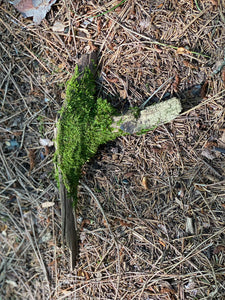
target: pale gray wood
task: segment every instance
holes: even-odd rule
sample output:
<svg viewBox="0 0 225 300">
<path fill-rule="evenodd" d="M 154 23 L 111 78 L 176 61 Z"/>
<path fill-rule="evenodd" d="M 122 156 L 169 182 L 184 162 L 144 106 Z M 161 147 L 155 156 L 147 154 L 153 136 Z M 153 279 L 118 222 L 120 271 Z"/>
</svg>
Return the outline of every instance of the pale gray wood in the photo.
<svg viewBox="0 0 225 300">
<path fill-rule="evenodd" d="M 125 132 L 131 134 L 136 133 L 140 133 L 144 130 L 149 130 L 153 129 L 158 126 L 169 122 L 176 118 L 180 113 L 182 109 L 181 104 L 179 99 L 174 97 L 170 99 L 150 106 L 140 111 L 138 118 L 133 110 L 124 115 L 120 116 L 114 117 L 112 127 L 117 131 L 120 129 Z"/>
</svg>

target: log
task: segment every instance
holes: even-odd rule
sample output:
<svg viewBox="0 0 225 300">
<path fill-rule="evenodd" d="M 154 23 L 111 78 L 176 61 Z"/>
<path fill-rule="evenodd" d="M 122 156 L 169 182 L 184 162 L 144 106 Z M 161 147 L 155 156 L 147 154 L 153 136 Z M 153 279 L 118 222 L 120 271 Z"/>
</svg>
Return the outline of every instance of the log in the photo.
<svg viewBox="0 0 225 300">
<path fill-rule="evenodd" d="M 75 78 L 75 85 L 69 85 L 68 97 L 73 97 L 67 108 L 67 101 L 64 102 L 58 125 L 61 131 L 55 133 L 56 158 L 56 168 L 58 176 L 61 205 L 62 225 L 62 240 L 63 244 L 68 246 L 70 252 L 71 270 L 75 267 L 79 251 L 78 232 L 75 213 L 77 197 L 77 190 L 82 166 L 89 158 L 95 154 L 99 145 L 122 135 L 146 132 L 162 124 L 168 123 L 178 116 L 181 110 L 181 105 L 179 100 L 175 98 L 150 106 L 142 110 L 131 111 L 126 114 L 121 116 L 113 117 L 111 113 L 111 106 L 106 100 L 98 99 L 95 103 L 95 87 L 93 75 L 90 80 L 85 70 L 87 66 L 94 75 L 96 71 L 97 54 L 94 52 L 90 54 L 83 55 L 78 63 L 78 74 Z M 66 173 L 63 166 L 67 165 L 66 152 L 64 147 L 60 148 L 60 141 L 69 148 L 69 153 L 73 156 L 68 159 L 70 169 L 72 169 L 72 177 Z M 87 96 L 87 91 L 92 93 L 91 98 Z M 70 126 L 66 123 L 70 115 Z M 68 191 L 73 192 L 73 199 Z M 96 131 L 96 135 L 90 134 Z M 76 161 L 75 158 L 74 153 L 77 154 Z M 81 135 L 77 134 L 81 130 Z M 93 131 L 91 126 L 93 124 Z"/>
<path fill-rule="evenodd" d="M 62 243 L 68 247 L 70 252 L 70 267 L 72 271 L 76 264 L 77 259 L 79 251 L 79 237 L 76 219 L 75 209 L 72 197 L 70 197 L 65 186 L 60 168 L 61 163 L 60 162 L 61 158 L 58 154 L 55 166 L 57 171 L 59 183 L 59 193 L 61 204 L 61 213 L 62 235 Z M 78 63 L 78 69 L 82 77 L 82 73 L 86 67 L 89 67 L 93 74 L 97 71 L 95 67 L 97 60 L 97 56 L 95 51 L 90 54 L 83 55 Z M 57 129 L 55 132 L 55 139 L 57 142 Z M 63 115 L 61 115 L 59 121 L 63 119 Z M 55 143 L 56 150 L 57 152 L 57 143 Z M 64 102 L 64 106 L 67 104 Z"/>
<path fill-rule="evenodd" d="M 180 113 L 182 109 L 181 104 L 179 99 L 174 97 L 168 100 L 150 106 L 139 112 L 130 111 L 126 114 L 122 116 L 118 116 L 113 118 L 113 122 L 112 126 L 116 131 L 121 130 L 124 132 L 131 134 L 136 133 L 140 133 L 148 131 L 153 129 L 160 125 L 167 123 L 171 121 L 177 117 Z"/>
</svg>

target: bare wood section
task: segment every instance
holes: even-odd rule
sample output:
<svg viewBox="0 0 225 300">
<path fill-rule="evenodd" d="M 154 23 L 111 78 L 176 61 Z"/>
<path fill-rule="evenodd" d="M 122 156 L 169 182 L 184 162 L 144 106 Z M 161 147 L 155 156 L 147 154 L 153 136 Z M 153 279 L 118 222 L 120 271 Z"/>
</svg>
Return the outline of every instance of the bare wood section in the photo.
<svg viewBox="0 0 225 300">
<path fill-rule="evenodd" d="M 143 130 L 150 130 L 158 126 L 169 122 L 176 118 L 180 113 L 182 109 L 179 99 L 174 97 L 166 101 L 158 103 L 159 104 L 152 105 L 140 111 L 139 116 L 135 116 L 134 112 L 130 112 L 122 116 L 114 117 L 112 127 L 114 127 L 116 132 L 120 129 L 123 131 L 131 134 L 140 132 Z"/>
</svg>

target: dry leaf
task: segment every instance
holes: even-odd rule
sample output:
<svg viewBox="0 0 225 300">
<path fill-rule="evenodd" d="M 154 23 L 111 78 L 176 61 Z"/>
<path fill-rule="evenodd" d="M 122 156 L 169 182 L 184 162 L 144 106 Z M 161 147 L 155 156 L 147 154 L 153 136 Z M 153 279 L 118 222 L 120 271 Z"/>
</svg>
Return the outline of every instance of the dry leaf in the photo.
<svg viewBox="0 0 225 300">
<path fill-rule="evenodd" d="M 160 228 L 163 232 L 163 233 L 167 235 L 168 234 L 166 226 L 162 224 L 158 224 L 158 228 Z"/>
<path fill-rule="evenodd" d="M 139 27 L 142 31 L 143 30 L 149 27 L 150 23 L 148 19 L 144 19 L 140 21 L 139 23 Z"/>
<path fill-rule="evenodd" d="M 223 245 L 219 245 L 215 247 L 213 253 L 215 254 L 219 254 L 219 252 L 225 252 L 225 246 Z"/>
<path fill-rule="evenodd" d="M 147 177 L 144 176 L 142 180 L 142 184 L 145 189 L 148 189 L 148 182 Z"/>
<path fill-rule="evenodd" d="M 117 83 L 119 81 L 118 78 L 113 77 L 115 78 L 111 78 L 107 77 L 107 81 L 109 81 L 111 83 Z"/>
<path fill-rule="evenodd" d="M 64 32 L 65 26 L 62 22 L 58 21 L 55 21 L 55 22 L 52 28 L 53 32 Z"/>
<path fill-rule="evenodd" d="M 120 95 L 120 96 L 122 99 L 126 99 L 127 97 L 127 93 L 126 89 L 121 90 L 119 91 Z"/>
<path fill-rule="evenodd" d="M 176 51 L 177 54 L 189 54 L 190 52 L 190 51 L 183 47 L 179 47 Z"/>
<path fill-rule="evenodd" d="M 50 151 L 50 148 L 47 146 L 43 147 L 45 148 L 44 156 L 48 156 Z"/>
<path fill-rule="evenodd" d="M 47 13 L 50 10 L 51 6 L 58 0 L 16 0 L 13 2 L 12 3 L 17 10 L 25 17 L 33 17 L 33 19 L 34 23 L 39 24 L 45 17 Z"/>
<path fill-rule="evenodd" d="M 225 66 L 224 66 L 221 71 L 221 77 L 223 82 L 224 88 L 225 86 Z"/>
<path fill-rule="evenodd" d="M 88 44 L 92 53 L 93 50 L 93 52 L 97 51 L 98 48 L 95 46 L 91 40 L 88 40 Z"/>
<path fill-rule="evenodd" d="M 8 284 L 9 284 L 13 287 L 18 287 L 17 283 L 15 281 L 9 280 L 4 281 Z"/>
<path fill-rule="evenodd" d="M 91 221 L 88 219 L 83 219 L 82 224 L 81 222 L 80 230 L 83 230 L 84 226 L 87 225 L 91 224 Z"/>
<path fill-rule="evenodd" d="M 52 141 L 48 139 L 40 138 L 39 143 L 40 141 L 40 145 L 45 147 L 46 146 L 50 147 L 54 145 L 54 141 L 53 143 Z"/>
<path fill-rule="evenodd" d="M 197 67 L 193 64 L 186 60 L 183 60 L 183 64 L 187 67 L 188 67 L 192 69 L 197 69 Z"/>
<path fill-rule="evenodd" d="M 97 22 L 97 34 L 99 35 L 101 33 L 101 29 L 102 25 L 101 19 L 100 18 Z"/>
<path fill-rule="evenodd" d="M 201 155 L 205 157 L 210 160 L 216 159 L 215 158 L 215 156 L 210 150 L 206 148 L 207 149 L 202 150 Z"/>
<path fill-rule="evenodd" d="M 89 280 L 90 278 L 90 276 L 88 272 L 81 269 L 79 271 L 78 269 L 77 275 L 81 277 L 85 277 L 86 280 Z"/>
<path fill-rule="evenodd" d="M 0 233 L 4 236 L 8 235 L 7 234 L 6 232 L 8 227 L 6 224 L 0 224 Z"/>
<path fill-rule="evenodd" d="M 217 7 L 218 5 L 218 0 L 209 0 L 212 4 L 213 5 Z"/>
<path fill-rule="evenodd" d="M 191 217 L 187 217 L 186 220 L 186 233 L 192 234 L 192 236 L 195 232 L 194 233 L 193 218 Z"/>
<path fill-rule="evenodd" d="M 127 221 L 119 220 L 121 226 L 127 227 L 131 227 L 132 225 L 131 224 L 126 222 Z"/>
<path fill-rule="evenodd" d="M 61 71 L 62 70 L 66 67 L 65 63 L 62 63 L 58 65 L 58 69 Z"/>
<path fill-rule="evenodd" d="M 161 293 L 165 294 L 164 293 L 169 295 L 169 298 L 167 299 L 173 300 L 178 299 L 173 295 L 176 295 L 177 294 L 175 290 L 173 288 L 168 281 L 161 281 L 160 284 L 161 285 L 160 288 L 160 293 Z"/>
<path fill-rule="evenodd" d="M 178 87 L 180 83 L 180 79 L 177 73 L 175 76 L 175 79 L 173 83 L 173 88 L 175 92 L 178 92 Z"/>
<path fill-rule="evenodd" d="M 159 291 L 162 293 L 168 293 L 173 295 L 177 294 L 176 293 L 174 289 L 165 287 L 166 288 L 163 288 Z"/>
<path fill-rule="evenodd" d="M 204 99 L 207 93 L 208 87 L 208 81 L 205 81 L 201 88 L 200 94 L 202 99 Z"/>
<path fill-rule="evenodd" d="M 47 201 L 41 204 L 42 208 L 48 208 L 53 206 L 56 204 L 53 202 Z"/>
</svg>

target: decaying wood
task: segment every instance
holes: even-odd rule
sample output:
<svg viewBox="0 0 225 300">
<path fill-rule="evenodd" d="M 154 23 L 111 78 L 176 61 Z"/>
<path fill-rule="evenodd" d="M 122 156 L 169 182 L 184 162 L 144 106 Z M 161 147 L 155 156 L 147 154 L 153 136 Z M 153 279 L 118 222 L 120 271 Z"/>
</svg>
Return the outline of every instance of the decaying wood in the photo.
<svg viewBox="0 0 225 300">
<path fill-rule="evenodd" d="M 166 101 L 146 108 L 140 111 L 138 118 L 133 114 L 135 113 L 130 112 L 125 115 L 113 118 L 113 122 L 114 120 L 113 126 L 116 131 L 120 129 L 127 133 L 135 133 L 140 132 L 143 130 L 149 130 L 156 126 L 169 122 L 179 115 L 181 111 L 181 106 L 180 102 L 177 98 L 173 98 Z M 58 168 L 59 177 L 60 191 L 61 208 L 62 216 L 62 238 L 63 244 L 65 244 L 69 247 L 71 254 L 71 268 L 74 269 L 76 262 L 78 254 L 78 231 L 76 221 L 75 209 L 73 207 L 73 200 L 68 194 L 66 190 L 60 170 Z M 94 64 L 95 65 L 97 61 L 97 56 L 95 52 L 94 53 L 83 55 L 78 64 L 79 71 L 81 74 L 85 67 L 89 67 L 94 74 L 95 70 Z M 59 168 L 60 164 L 60 157 L 58 157 L 58 167 Z M 61 114 L 61 121 L 63 117 Z"/>
<path fill-rule="evenodd" d="M 67 245 L 70 250 L 70 255 L 71 269 L 74 269 L 77 260 L 79 243 L 78 242 L 78 232 L 76 220 L 75 209 L 73 206 L 73 200 L 68 194 L 64 184 L 60 169 L 59 168 L 60 162 L 58 162 L 59 183 L 60 187 L 59 186 L 59 191 L 61 203 L 61 210 L 62 232 L 62 241 L 64 245 Z M 97 61 L 97 56 L 95 52 L 90 53 L 92 54 L 87 54 L 82 56 L 78 64 L 78 68 L 80 73 L 88 66 L 94 74 L 95 70 L 94 65 Z M 63 118 L 63 115 L 60 117 Z M 60 157 L 57 158 L 60 160 Z M 63 104 L 66 105 L 66 103 Z"/>
<path fill-rule="evenodd" d="M 114 122 L 112 126 L 117 130 L 121 129 L 123 131 L 131 134 L 140 132 L 143 130 L 150 130 L 160 125 L 170 122 L 178 116 L 182 109 L 179 99 L 174 97 L 166 101 L 155 104 L 148 107 L 140 111 L 139 116 L 135 116 L 134 112 L 128 112 L 126 115 L 114 117 Z"/>
</svg>

